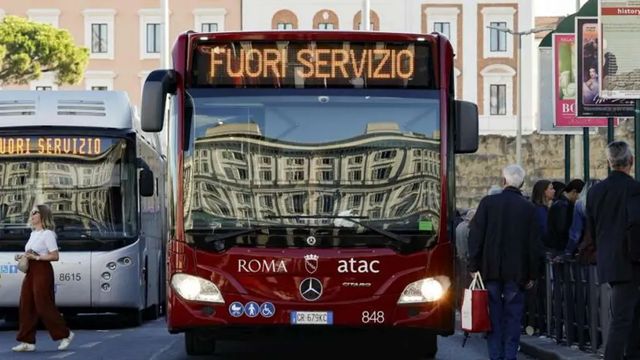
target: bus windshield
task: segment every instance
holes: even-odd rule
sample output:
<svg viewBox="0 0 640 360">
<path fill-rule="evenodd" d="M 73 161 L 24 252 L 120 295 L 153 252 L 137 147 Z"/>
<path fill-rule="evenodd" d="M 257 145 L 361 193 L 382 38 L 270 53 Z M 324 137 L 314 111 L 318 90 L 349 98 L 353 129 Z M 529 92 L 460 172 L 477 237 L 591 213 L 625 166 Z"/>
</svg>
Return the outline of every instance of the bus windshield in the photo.
<svg viewBox="0 0 640 360">
<path fill-rule="evenodd" d="M 394 233 L 415 234 L 436 233 L 440 210 L 440 124 L 438 92 L 433 90 L 374 90 L 370 89 L 330 90 L 216 90 L 191 88 L 188 93 L 187 124 L 184 168 L 185 190 L 185 230 L 223 232 L 259 227 L 293 229 L 300 227 L 340 229 L 343 233 L 366 234 L 372 228 Z"/>
<path fill-rule="evenodd" d="M 29 221 L 30 210 L 37 204 L 46 204 L 51 208 L 54 218 L 56 232 L 59 240 L 100 239 L 114 239 L 133 236 L 137 233 L 137 222 L 135 192 L 136 167 L 128 158 L 128 141 L 124 139 L 86 136 L 0 136 L 0 231 L 3 235 L 0 239 L 19 239 L 30 232 Z"/>
</svg>

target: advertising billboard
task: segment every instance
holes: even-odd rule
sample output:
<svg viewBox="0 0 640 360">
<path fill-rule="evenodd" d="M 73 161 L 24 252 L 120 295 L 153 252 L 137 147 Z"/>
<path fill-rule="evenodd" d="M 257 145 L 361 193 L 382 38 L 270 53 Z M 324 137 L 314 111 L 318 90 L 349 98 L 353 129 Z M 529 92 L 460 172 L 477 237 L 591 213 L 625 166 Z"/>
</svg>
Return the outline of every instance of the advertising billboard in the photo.
<svg viewBox="0 0 640 360">
<path fill-rule="evenodd" d="M 640 99 L 640 49 L 638 42 L 638 34 L 640 34 L 640 1 L 636 0 L 599 0 L 599 18 L 601 31 L 600 36 L 599 65 L 602 70 L 602 76 L 600 96 L 604 98 L 627 99 Z"/>
<path fill-rule="evenodd" d="M 575 34 L 553 34 L 552 42 L 553 54 L 553 103 L 555 126 L 560 127 L 592 127 L 607 126 L 607 118 L 578 118 L 576 115 L 576 103 L 578 82 L 576 67 L 578 63 L 573 60 L 576 55 L 576 49 Z"/>
<path fill-rule="evenodd" d="M 605 99 L 600 96 L 600 87 L 602 70 L 598 65 L 598 49 L 599 45 L 598 36 L 598 19 L 595 17 L 576 17 L 577 54 L 576 58 L 577 64 L 577 76 L 578 82 L 577 87 L 576 108 L 578 117 L 593 117 L 597 116 L 610 117 L 633 117 L 634 113 L 634 101 L 629 99 Z"/>
</svg>

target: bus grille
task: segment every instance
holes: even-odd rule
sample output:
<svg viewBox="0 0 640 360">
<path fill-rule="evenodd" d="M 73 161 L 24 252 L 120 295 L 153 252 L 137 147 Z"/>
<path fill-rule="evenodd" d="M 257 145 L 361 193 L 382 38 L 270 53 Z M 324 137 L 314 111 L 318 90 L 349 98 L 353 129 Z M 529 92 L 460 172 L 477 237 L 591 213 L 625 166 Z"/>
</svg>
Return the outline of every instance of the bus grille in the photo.
<svg viewBox="0 0 640 360">
<path fill-rule="evenodd" d="M 11 101 L 0 101 L 0 116 L 21 116 L 35 115 L 35 101 L 31 100 L 13 100 Z"/>
<path fill-rule="evenodd" d="M 74 116 L 72 115 L 81 116 L 106 116 L 106 112 L 105 105 L 103 101 L 96 101 L 74 100 L 59 100 L 57 108 L 57 114 L 59 115 Z"/>
</svg>

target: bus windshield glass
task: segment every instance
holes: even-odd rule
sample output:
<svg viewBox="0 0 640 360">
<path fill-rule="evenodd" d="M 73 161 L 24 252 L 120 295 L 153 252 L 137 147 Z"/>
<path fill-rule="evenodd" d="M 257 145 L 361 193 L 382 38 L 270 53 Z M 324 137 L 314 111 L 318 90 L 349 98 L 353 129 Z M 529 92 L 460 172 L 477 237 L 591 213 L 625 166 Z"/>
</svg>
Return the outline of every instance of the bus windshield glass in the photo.
<svg viewBox="0 0 640 360">
<path fill-rule="evenodd" d="M 299 228 L 333 229 L 354 235 L 362 234 L 377 237 L 392 234 L 426 235 L 436 233 L 440 210 L 440 136 L 439 93 L 433 90 L 375 90 L 371 89 L 329 90 L 230 90 L 190 89 L 188 94 L 186 150 L 184 163 L 185 195 L 185 231 L 220 233 L 257 228 L 292 230 Z"/>
<path fill-rule="evenodd" d="M 114 239 L 133 236 L 137 231 L 135 188 L 136 169 L 133 162 L 128 159 L 128 141 L 124 139 L 92 136 L 61 136 L 49 135 L 24 136 L 0 136 L 0 231 L 5 239 L 22 237 L 30 231 L 29 223 L 30 211 L 36 204 L 46 204 L 51 208 L 54 218 L 56 232 L 59 240 L 102 239 Z"/>
</svg>

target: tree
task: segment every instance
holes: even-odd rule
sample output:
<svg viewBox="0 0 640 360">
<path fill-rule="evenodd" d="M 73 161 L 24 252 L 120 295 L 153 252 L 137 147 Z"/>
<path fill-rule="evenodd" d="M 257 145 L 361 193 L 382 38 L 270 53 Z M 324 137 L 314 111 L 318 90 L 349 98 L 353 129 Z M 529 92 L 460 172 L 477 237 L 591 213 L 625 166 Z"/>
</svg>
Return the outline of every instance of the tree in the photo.
<svg viewBox="0 0 640 360">
<path fill-rule="evenodd" d="M 70 33 L 66 30 L 56 28 L 50 25 L 31 22 L 23 18 L 12 16 L 7 16 L 0 23 L 0 85 L 13 84 L 25 84 L 33 80 L 39 79 L 43 72 L 56 72 L 56 84 L 76 84 L 81 80 L 88 61 L 89 54 L 86 48 L 76 46 Z"/>
</svg>

